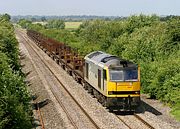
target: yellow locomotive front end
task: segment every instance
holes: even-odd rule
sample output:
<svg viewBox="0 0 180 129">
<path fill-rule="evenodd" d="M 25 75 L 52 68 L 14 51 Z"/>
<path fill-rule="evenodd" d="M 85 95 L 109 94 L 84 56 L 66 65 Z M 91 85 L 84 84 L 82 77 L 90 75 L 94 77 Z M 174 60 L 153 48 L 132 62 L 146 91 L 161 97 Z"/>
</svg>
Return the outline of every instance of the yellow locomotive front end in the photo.
<svg viewBox="0 0 180 129">
<path fill-rule="evenodd" d="M 134 63 L 130 61 L 122 59 L 116 56 L 111 55 L 100 51 L 96 51 L 91 53 L 85 57 L 84 80 L 86 81 L 85 85 L 85 89 L 87 89 L 89 93 L 90 93 L 95 96 L 102 105 L 107 107 L 113 110 L 116 109 L 133 109 L 139 105 L 140 101 L 140 67 Z"/>
<path fill-rule="evenodd" d="M 106 69 L 107 79 L 107 95 L 106 93 L 107 99 L 107 106 L 109 107 L 123 109 L 133 109 L 139 105 L 140 101 L 140 67 L 139 67 L 135 65 L 131 65 L 131 67 L 124 67 L 112 66 L 108 68 L 109 67 L 104 68 Z"/>
</svg>

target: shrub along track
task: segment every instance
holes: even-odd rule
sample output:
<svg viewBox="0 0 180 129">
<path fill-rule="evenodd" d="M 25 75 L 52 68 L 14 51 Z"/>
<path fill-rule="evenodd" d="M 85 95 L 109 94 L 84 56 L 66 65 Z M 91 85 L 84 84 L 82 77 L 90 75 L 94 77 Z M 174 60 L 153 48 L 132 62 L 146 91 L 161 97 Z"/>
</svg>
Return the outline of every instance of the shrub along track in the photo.
<svg viewBox="0 0 180 129">
<path fill-rule="evenodd" d="M 66 114 L 66 115 L 73 127 L 77 129 L 80 128 L 95 128 L 99 129 L 100 128 L 96 123 L 83 108 L 76 100 L 66 88 L 62 83 L 54 72 L 53 72 L 48 63 L 51 63 L 44 60 L 43 60 L 42 56 L 38 51 L 38 50 L 32 42 L 30 42 L 30 41 L 23 32 L 19 31 L 18 32 L 18 33 L 23 40 L 24 38 L 25 44 L 25 45 L 28 49 L 32 55 L 30 56 L 39 60 L 40 61 L 36 62 L 36 66 L 40 65 L 39 66 L 38 69 L 44 69 L 44 73 L 46 74 L 51 73 L 48 75 L 43 75 L 47 77 L 48 78 L 46 78 L 50 86 L 49 87 L 52 93 L 58 102 L 59 104 Z M 65 95 L 63 99 L 65 99 L 65 100 L 62 100 L 62 95 L 61 97 L 59 91 L 63 91 L 65 93 L 61 93 Z M 54 84 L 54 82 L 56 79 L 56 84 Z M 46 70 L 42 67 L 46 67 Z M 71 106 L 66 104 L 70 104 L 71 102 Z M 67 100 L 67 98 L 70 99 L 72 100 Z M 74 114 L 71 113 L 74 112 Z M 66 97 L 66 99 L 64 98 Z M 40 64 L 37 64 L 38 63 Z M 59 90 L 60 89 L 62 90 Z"/>
</svg>

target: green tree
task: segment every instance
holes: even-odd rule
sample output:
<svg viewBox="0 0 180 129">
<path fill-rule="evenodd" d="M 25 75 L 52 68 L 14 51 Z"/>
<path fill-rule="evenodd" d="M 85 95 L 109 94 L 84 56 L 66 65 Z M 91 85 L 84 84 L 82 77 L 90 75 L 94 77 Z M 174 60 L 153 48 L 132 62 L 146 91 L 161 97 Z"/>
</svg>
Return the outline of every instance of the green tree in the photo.
<svg viewBox="0 0 180 129">
<path fill-rule="evenodd" d="M 21 27 L 27 29 L 29 26 L 30 24 L 31 26 L 32 22 L 28 20 L 24 19 L 20 19 L 18 23 Z"/>
<path fill-rule="evenodd" d="M 65 22 L 62 20 L 49 20 L 47 24 L 46 23 L 46 28 L 50 28 L 63 29 L 65 28 Z"/>
<path fill-rule="evenodd" d="M 5 13 L 5 14 L 1 16 L 1 19 L 4 19 L 6 21 L 10 21 L 11 17 L 9 14 Z"/>
<path fill-rule="evenodd" d="M 46 17 L 44 16 L 42 17 L 41 18 L 42 23 L 43 22 L 47 21 Z"/>
</svg>

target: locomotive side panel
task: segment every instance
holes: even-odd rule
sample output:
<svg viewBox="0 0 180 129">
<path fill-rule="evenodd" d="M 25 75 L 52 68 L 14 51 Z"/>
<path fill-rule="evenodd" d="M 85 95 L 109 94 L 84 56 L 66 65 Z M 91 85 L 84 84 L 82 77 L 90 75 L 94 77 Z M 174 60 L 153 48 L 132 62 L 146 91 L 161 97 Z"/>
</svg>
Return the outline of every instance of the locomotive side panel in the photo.
<svg viewBox="0 0 180 129">
<path fill-rule="evenodd" d="M 101 67 L 89 61 L 85 60 L 85 71 L 84 69 L 85 75 L 85 81 L 87 82 L 95 89 L 105 96 L 106 96 L 107 90 L 106 85 L 107 83 L 105 79 L 104 80 L 104 75 L 105 73 L 103 74 L 104 69 Z"/>
</svg>

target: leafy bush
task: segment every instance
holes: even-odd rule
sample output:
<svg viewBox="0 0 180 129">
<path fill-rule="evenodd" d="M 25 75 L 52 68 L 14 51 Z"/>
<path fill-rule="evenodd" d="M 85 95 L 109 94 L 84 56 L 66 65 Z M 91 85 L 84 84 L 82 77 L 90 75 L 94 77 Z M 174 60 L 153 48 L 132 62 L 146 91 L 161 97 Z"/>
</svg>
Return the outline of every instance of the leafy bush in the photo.
<svg viewBox="0 0 180 129">
<path fill-rule="evenodd" d="M 49 20 L 47 24 L 44 26 L 49 29 L 51 28 L 60 29 L 64 29 L 65 27 L 65 22 L 62 20 Z"/>
<path fill-rule="evenodd" d="M 14 33 L 14 29 L 12 25 L 6 17 L 2 16 L 1 18 L 0 16 L 0 129 L 17 129 L 24 128 L 28 129 L 32 128 L 31 117 L 31 110 L 29 102 L 30 102 L 30 97 L 28 92 L 26 88 L 26 85 L 24 80 L 24 76 L 22 76 L 21 68 L 20 67 L 18 55 L 19 53 L 17 46 L 18 44 L 15 37 Z"/>
<path fill-rule="evenodd" d="M 31 26 L 32 22 L 28 20 L 24 19 L 20 19 L 18 23 L 18 24 L 24 28 L 28 28 L 29 26 L 30 24 Z"/>
</svg>

